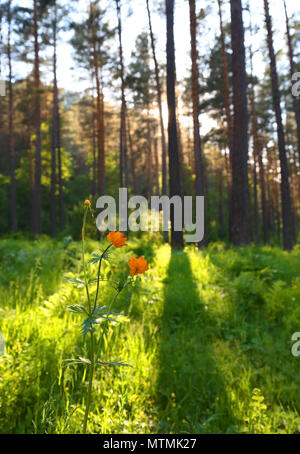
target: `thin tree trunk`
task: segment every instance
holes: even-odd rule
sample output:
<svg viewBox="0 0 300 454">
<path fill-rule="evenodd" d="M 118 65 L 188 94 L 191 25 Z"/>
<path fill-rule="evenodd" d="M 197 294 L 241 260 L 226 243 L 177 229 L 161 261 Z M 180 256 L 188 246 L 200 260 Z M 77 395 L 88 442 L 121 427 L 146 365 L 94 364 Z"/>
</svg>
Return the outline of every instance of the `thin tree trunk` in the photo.
<svg viewBox="0 0 300 454">
<path fill-rule="evenodd" d="M 17 232 L 17 219 L 16 196 L 15 166 L 15 157 L 14 134 L 14 99 L 13 94 L 12 73 L 11 50 L 11 0 L 8 3 L 8 38 L 7 51 L 9 71 L 9 82 L 8 86 L 9 98 L 9 110 L 8 114 L 9 118 L 9 134 L 10 168 L 10 202 L 11 224 L 11 228 L 12 232 Z"/>
<path fill-rule="evenodd" d="M 92 153 L 93 157 L 92 172 L 92 193 L 94 197 L 96 195 L 97 187 L 97 167 L 96 146 L 96 129 L 97 119 L 94 101 L 94 93 L 92 93 L 93 97 L 92 103 Z"/>
<path fill-rule="evenodd" d="M 253 231 L 254 233 L 254 238 L 257 245 L 259 242 L 259 222 L 258 201 L 258 187 L 257 166 L 257 155 L 255 150 L 253 150 L 253 161 L 254 159 L 253 166 L 253 176 L 254 196 L 254 205 L 253 207 L 254 211 L 254 215 L 253 219 L 254 227 Z"/>
<path fill-rule="evenodd" d="M 287 38 L 289 53 L 290 68 L 291 80 L 293 75 L 296 71 L 294 59 L 294 54 L 293 47 L 292 38 L 290 30 L 289 20 L 287 11 L 286 2 L 287 1 L 283 0 L 285 12 L 286 22 L 286 28 Z M 297 130 L 298 150 L 298 154 L 299 164 L 300 162 L 300 109 L 299 102 L 297 98 L 298 97 L 293 96 L 293 106 L 296 122 Z"/>
<path fill-rule="evenodd" d="M 220 148 L 220 162 L 221 164 L 217 170 L 218 190 L 218 218 L 219 230 L 219 234 L 221 238 L 223 237 L 224 225 L 224 183 L 223 168 L 222 164 L 223 158 L 222 153 Z"/>
<path fill-rule="evenodd" d="M 128 175 L 127 152 L 127 142 L 126 119 L 126 109 L 125 86 L 125 74 L 123 54 L 122 35 L 122 26 L 121 11 L 120 0 L 116 0 L 117 13 L 118 19 L 118 25 L 119 47 L 120 70 L 121 74 L 121 107 L 120 130 L 120 184 L 123 188 L 125 182 L 125 187 L 128 187 Z"/>
<path fill-rule="evenodd" d="M 231 0 L 231 23 L 232 45 L 233 54 L 232 58 L 233 64 L 233 85 L 234 107 L 233 135 L 231 164 L 232 170 L 231 210 L 230 229 L 230 239 L 233 244 L 238 245 L 245 245 L 250 243 L 250 198 L 248 176 L 248 123 L 247 100 L 247 81 L 245 61 L 244 31 L 241 0 Z"/>
<path fill-rule="evenodd" d="M 63 184 L 62 163 L 61 143 L 60 134 L 60 121 L 59 102 L 58 104 L 58 129 L 57 156 L 58 172 L 59 194 L 59 212 L 60 226 L 61 230 L 63 230 L 65 226 L 65 222 L 64 201 Z"/>
<path fill-rule="evenodd" d="M 258 131 L 258 126 L 256 109 L 255 96 L 255 90 L 253 80 L 253 53 L 251 45 L 250 47 L 250 56 L 251 78 L 250 98 L 251 106 L 252 127 L 253 145 L 254 166 L 255 170 L 254 177 L 255 183 L 257 180 L 257 171 L 256 173 L 257 164 L 258 162 L 259 172 L 258 178 L 260 187 L 261 199 L 262 212 L 263 224 L 263 236 L 264 244 L 266 244 L 268 240 L 268 229 L 267 212 L 266 193 L 265 186 L 264 167 L 262 155 L 262 142 L 259 136 Z M 256 209 L 255 210 L 255 227 L 256 237 L 258 237 L 258 223 L 259 219 L 258 215 L 258 211 L 257 190 L 255 192 Z M 248 7 L 250 16 L 250 32 L 252 37 L 252 25 L 250 7 Z"/>
<path fill-rule="evenodd" d="M 147 0 L 147 8 L 150 34 L 152 51 L 155 69 L 156 88 L 157 96 L 157 100 L 159 111 L 159 115 L 161 135 L 162 157 L 162 194 L 167 196 L 167 148 L 165 134 L 163 115 L 162 108 L 162 92 L 160 79 L 159 72 L 159 67 L 156 55 L 155 41 L 152 26 L 150 9 L 149 4 L 149 0 Z"/>
<path fill-rule="evenodd" d="M 34 28 L 34 72 L 35 106 L 35 132 L 36 136 L 35 165 L 34 193 L 33 200 L 33 234 L 41 234 L 41 150 L 42 146 L 41 135 L 41 118 L 40 95 L 40 71 L 39 66 L 40 62 L 39 55 L 39 42 L 38 35 L 39 31 L 38 16 L 38 9 L 37 0 L 33 0 Z"/>
<path fill-rule="evenodd" d="M 53 109 L 52 132 L 52 142 L 51 165 L 51 195 L 50 214 L 51 234 L 52 238 L 56 236 L 56 154 L 57 148 L 58 126 L 57 108 L 58 104 L 57 72 L 57 13 L 56 2 L 54 2 L 54 13 L 53 36 L 53 75 L 54 79 L 53 84 Z"/>
<path fill-rule="evenodd" d="M 152 148 L 152 144 L 151 133 L 149 115 L 149 110 L 148 108 L 147 123 L 147 174 L 147 193 L 148 199 L 149 201 L 152 194 L 153 188 L 153 169 Z"/>
<path fill-rule="evenodd" d="M 219 11 L 220 27 L 221 48 L 222 58 L 222 67 L 224 83 L 224 88 L 223 86 L 224 93 L 224 97 L 226 116 L 227 127 L 227 131 L 228 147 L 231 155 L 233 137 L 233 132 L 232 117 L 230 107 L 230 91 L 229 78 L 227 58 L 226 52 L 225 41 L 225 36 L 223 24 L 222 13 L 222 0 L 218 0 Z"/>
<path fill-rule="evenodd" d="M 228 201 L 229 225 L 228 223 L 229 231 L 230 236 L 231 212 L 231 187 L 232 181 L 231 168 L 232 154 L 233 132 L 233 124 L 231 111 L 230 104 L 230 92 L 229 75 L 227 58 L 225 40 L 225 36 L 223 24 L 222 11 L 222 0 L 218 0 L 219 11 L 220 29 L 221 48 L 222 60 L 222 70 L 224 83 L 223 87 L 226 118 L 227 128 L 227 140 L 228 144 L 230 165 L 228 168 L 228 177 L 229 177 L 227 186 L 228 194 Z"/>
<path fill-rule="evenodd" d="M 196 8 L 196 4 L 195 0 L 189 0 L 190 20 L 191 49 L 192 73 L 192 93 L 193 115 L 193 127 L 194 149 L 195 175 L 196 175 L 195 186 L 195 196 L 204 196 L 204 176 L 203 167 L 202 150 L 200 134 L 199 113 L 200 115 L 199 106 L 199 73 L 197 61 L 198 59 L 197 44 L 197 31 Z M 198 243 L 200 247 L 204 241 Z"/>
<path fill-rule="evenodd" d="M 34 193 L 34 177 L 35 179 L 34 164 L 33 150 L 32 139 L 32 111 L 31 107 L 32 105 L 30 81 L 28 76 L 26 86 L 27 94 L 27 127 L 28 145 L 29 167 L 30 192 L 30 197 L 33 201 Z M 33 211 L 34 210 L 30 209 L 30 228 L 33 232 Z"/>
<path fill-rule="evenodd" d="M 96 84 L 96 91 L 97 95 L 96 100 L 97 122 L 97 136 L 98 158 L 98 188 L 99 196 L 103 195 L 105 190 L 105 158 L 104 125 L 104 114 L 103 109 L 104 105 L 103 100 L 103 94 L 100 83 L 99 64 L 97 48 L 96 34 L 95 19 L 95 3 L 91 1 L 90 6 L 90 15 L 91 23 L 92 41 L 93 57 L 94 73 Z"/>
<path fill-rule="evenodd" d="M 159 115 L 161 135 L 162 159 L 162 194 L 167 195 L 168 188 L 167 187 L 167 146 L 166 142 L 164 122 L 163 118 L 162 103 L 162 93 L 160 77 L 159 72 L 159 67 L 156 55 L 155 41 L 152 27 L 151 14 L 149 4 L 149 0 L 146 0 L 150 35 L 152 52 L 155 70 L 156 89 L 157 97 L 157 102 L 159 110 Z M 168 240 L 168 232 L 163 232 L 163 237 L 165 242 L 169 241 Z"/>
<path fill-rule="evenodd" d="M 156 194 L 158 195 L 160 194 L 159 175 L 159 166 L 158 147 L 158 141 L 157 137 L 155 137 L 154 142 L 154 176 L 155 180 Z"/>
<path fill-rule="evenodd" d="M 270 62 L 270 66 L 272 85 L 273 102 L 277 126 L 278 142 L 279 154 L 281 169 L 281 197 L 282 207 L 283 229 L 283 242 L 285 250 L 291 250 L 295 243 L 295 235 L 294 220 L 292 208 L 290 188 L 288 167 L 285 140 L 282 119 L 282 114 L 280 102 L 280 97 L 278 77 L 273 42 L 273 37 L 272 24 L 269 9 L 269 5 L 268 0 L 264 0 L 265 16 L 267 31 Z"/>
<path fill-rule="evenodd" d="M 169 118 L 168 127 L 168 145 L 169 159 L 170 197 L 177 195 L 181 196 L 182 193 L 180 181 L 180 168 L 178 148 L 178 142 L 176 118 L 176 107 L 175 84 L 175 73 L 176 75 L 175 60 L 174 31 L 174 0 L 166 0 L 167 37 L 167 94 Z M 171 206 L 171 244 L 174 249 L 175 247 L 183 248 L 183 231 L 175 231 L 174 206 Z"/>
<path fill-rule="evenodd" d="M 131 167 L 132 179 L 133 187 L 135 195 L 139 194 L 138 193 L 138 189 L 136 173 L 136 167 L 135 153 L 134 151 L 132 138 L 131 131 L 131 125 L 128 111 L 127 114 L 127 123 L 128 131 L 129 147 L 130 159 Z"/>
</svg>

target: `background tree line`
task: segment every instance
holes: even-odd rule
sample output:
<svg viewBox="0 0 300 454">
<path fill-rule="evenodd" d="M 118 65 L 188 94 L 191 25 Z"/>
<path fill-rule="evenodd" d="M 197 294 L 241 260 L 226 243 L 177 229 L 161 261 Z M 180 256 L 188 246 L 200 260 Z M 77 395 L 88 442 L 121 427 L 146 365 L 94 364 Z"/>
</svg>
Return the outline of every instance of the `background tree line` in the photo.
<svg viewBox="0 0 300 454">
<path fill-rule="evenodd" d="M 274 46 L 274 25 L 272 21 L 272 2 L 261 0 L 265 18 L 264 41 L 255 49 L 252 39 L 257 31 L 250 2 L 238 0 L 216 1 L 214 6 L 218 14 L 218 26 L 206 52 L 201 45 L 212 14 L 211 3 L 193 0 L 186 0 L 189 11 L 190 46 L 190 69 L 188 77 L 180 81 L 176 75 L 176 53 L 174 35 L 174 0 L 155 3 L 145 0 L 145 12 L 149 26 L 139 33 L 128 65 L 124 56 L 124 26 L 129 5 L 118 0 L 106 5 L 101 1 L 88 1 L 82 14 L 74 15 L 78 2 L 33 0 L 28 8 L 23 6 L 21 1 L 1 2 L 0 13 L 1 37 L 1 63 L 6 66 L 7 97 L 0 97 L 0 235 L 19 232 L 46 233 L 54 236 L 77 235 L 82 200 L 89 194 L 96 199 L 104 193 L 117 197 L 119 187 L 127 186 L 132 194 L 151 195 L 206 195 L 206 234 L 201 246 L 219 239 L 237 245 L 251 243 L 281 243 L 288 251 L 296 243 L 300 220 L 300 100 L 291 94 L 292 74 L 300 70 L 299 45 L 299 19 L 288 14 L 288 2 L 282 0 L 286 26 L 285 47 L 277 53 Z M 57 68 L 65 63 L 57 59 L 57 49 L 66 35 L 69 31 L 76 67 L 81 69 L 90 87 L 77 94 L 58 85 Z M 165 59 L 160 59 L 153 24 L 153 15 L 160 15 L 165 20 L 166 42 Z M 255 74 L 254 63 L 257 51 L 264 55 L 265 75 L 260 81 Z M 172 230 L 170 240 L 174 247 L 183 247 L 184 234 Z M 199 119 L 201 114 L 212 121 L 213 126 L 203 135 Z M 26 68 L 23 79 L 16 69 L 19 64 Z M 108 90 L 114 95 L 105 97 Z"/>
</svg>

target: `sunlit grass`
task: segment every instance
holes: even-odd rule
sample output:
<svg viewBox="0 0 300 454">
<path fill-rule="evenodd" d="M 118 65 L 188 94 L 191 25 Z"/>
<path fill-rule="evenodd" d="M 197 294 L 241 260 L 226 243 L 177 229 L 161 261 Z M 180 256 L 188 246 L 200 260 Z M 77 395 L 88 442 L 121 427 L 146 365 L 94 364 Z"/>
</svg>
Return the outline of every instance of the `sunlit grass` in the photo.
<svg viewBox="0 0 300 454">
<path fill-rule="evenodd" d="M 98 433 L 222 433 L 297 433 L 299 429 L 300 392 L 299 359 L 291 356 L 291 335 L 300 329 L 300 252 L 297 248 L 291 255 L 271 247 L 260 248 L 228 249 L 222 244 L 214 244 L 206 250 L 197 251 L 191 246 L 184 251 L 172 252 L 168 245 L 161 245 L 155 238 L 130 240 L 128 250 L 113 258 L 112 266 L 122 274 L 121 264 L 134 253 L 149 258 L 151 268 L 147 275 L 141 277 L 139 286 L 124 293 L 118 304 L 118 310 L 130 315 L 130 321 L 110 330 L 106 339 L 110 346 L 109 356 L 130 363 L 134 368 L 110 368 L 96 374 L 90 419 L 89 430 Z M 0 359 L 0 432 L 76 433 L 81 430 L 87 379 L 82 368 L 66 367 L 64 359 L 79 356 L 83 343 L 76 318 L 64 309 L 70 304 L 79 304 L 82 294 L 63 278 L 64 274 L 80 275 L 80 244 L 72 241 L 69 245 L 45 239 L 34 243 L 21 240 L 4 240 L 0 242 L 0 330 L 6 337 L 6 356 Z M 87 254 L 97 250 L 100 244 L 90 240 L 87 245 Z"/>
</svg>

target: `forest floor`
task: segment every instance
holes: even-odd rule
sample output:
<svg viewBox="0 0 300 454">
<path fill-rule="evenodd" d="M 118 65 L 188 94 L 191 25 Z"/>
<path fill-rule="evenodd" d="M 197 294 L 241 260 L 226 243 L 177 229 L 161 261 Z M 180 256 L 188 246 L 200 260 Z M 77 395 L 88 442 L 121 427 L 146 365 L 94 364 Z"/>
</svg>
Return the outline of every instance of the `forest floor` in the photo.
<svg viewBox="0 0 300 454">
<path fill-rule="evenodd" d="M 143 255 L 149 260 L 150 270 L 137 279 L 137 284 L 123 293 L 117 304 L 117 310 L 129 316 L 127 322 L 110 327 L 101 357 L 105 360 L 121 360 L 134 367 L 104 367 L 97 369 L 88 431 L 97 433 L 300 433 L 300 358 L 292 355 L 292 334 L 300 330 L 300 249 L 298 245 L 291 254 L 277 248 L 265 247 L 230 248 L 218 242 L 199 252 L 192 247 L 175 252 L 154 238 L 129 240 L 129 246 L 113 252 L 111 265 L 106 265 L 105 277 L 114 279 L 128 273 L 127 261 L 133 255 Z M 81 277 L 81 243 L 42 239 L 32 242 L 21 239 L 4 239 L 0 241 L 0 330 L 6 338 L 5 356 L 0 357 L 0 433 L 79 433 L 83 422 L 84 394 L 87 380 L 84 365 L 67 366 L 66 359 L 84 356 L 82 335 L 79 329 L 79 319 L 66 308 L 72 304 L 82 304 L 84 291 L 66 280 L 64 276 Z M 99 249 L 99 243 L 88 241 L 87 256 Z M 101 286 L 103 298 L 109 297 L 111 291 L 106 280 Z M 97 265 L 90 265 L 91 275 L 95 275 Z"/>
</svg>

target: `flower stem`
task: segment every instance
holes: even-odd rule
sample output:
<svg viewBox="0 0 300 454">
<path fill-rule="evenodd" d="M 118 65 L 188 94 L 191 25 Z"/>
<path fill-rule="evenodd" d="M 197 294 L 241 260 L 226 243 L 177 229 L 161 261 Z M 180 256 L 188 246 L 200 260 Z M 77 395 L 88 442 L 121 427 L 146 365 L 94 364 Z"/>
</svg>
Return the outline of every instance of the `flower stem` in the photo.
<svg viewBox="0 0 300 454">
<path fill-rule="evenodd" d="M 100 284 L 101 272 L 101 266 L 103 258 L 106 253 L 110 248 L 112 245 L 111 243 L 105 250 L 102 254 L 100 259 L 99 262 L 98 270 L 97 281 L 97 286 L 95 298 L 93 310 L 93 314 L 95 310 L 97 305 L 98 296 Z"/>
<path fill-rule="evenodd" d="M 91 398 L 92 389 L 94 372 L 94 365 L 95 367 L 94 360 L 94 336 L 93 331 L 91 331 L 90 344 L 91 345 L 90 358 L 91 363 L 90 364 L 89 381 L 87 395 L 86 406 L 84 419 L 83 430 L 83 434 L 86 434 L 87 425 L 89 412 L 90 408 Z"/>
<path fill-rule="evenodd" d="M 85 261 L 85 229 L 86 221 L 88 210 L 88 208 L 85 208 L 84 215 L 82 230 L 82 260 L 83 268 L 85 279 L 85 286 L 87 295 L 88 303 L 89 314 L 91 314 L 91 304 L 89 292 L 87 276 Z"/>
<path fill-rule="evenodd" d="M 90 362 L 89 381 L 86 402 L 85 417 L 84 415 L 83 433 L 85 434 L 86 432 L 89 412 L 90 408 L 92 387 L 93 381 L 95 359 L 94 356 L 94 335 L 92 329 L 90 333 L 91 334 L 90 341 Z M 88 303 L 88 310 L 90 316 L 92 310 L 90 297 L 88 283 L 86 267 L 85 262 L 85 230 L 88 208 L 85 208 L 83 221 L 82 232 L 82 260 L 83 268 L 85 279 L 85 285 Z"/>
</svg>

